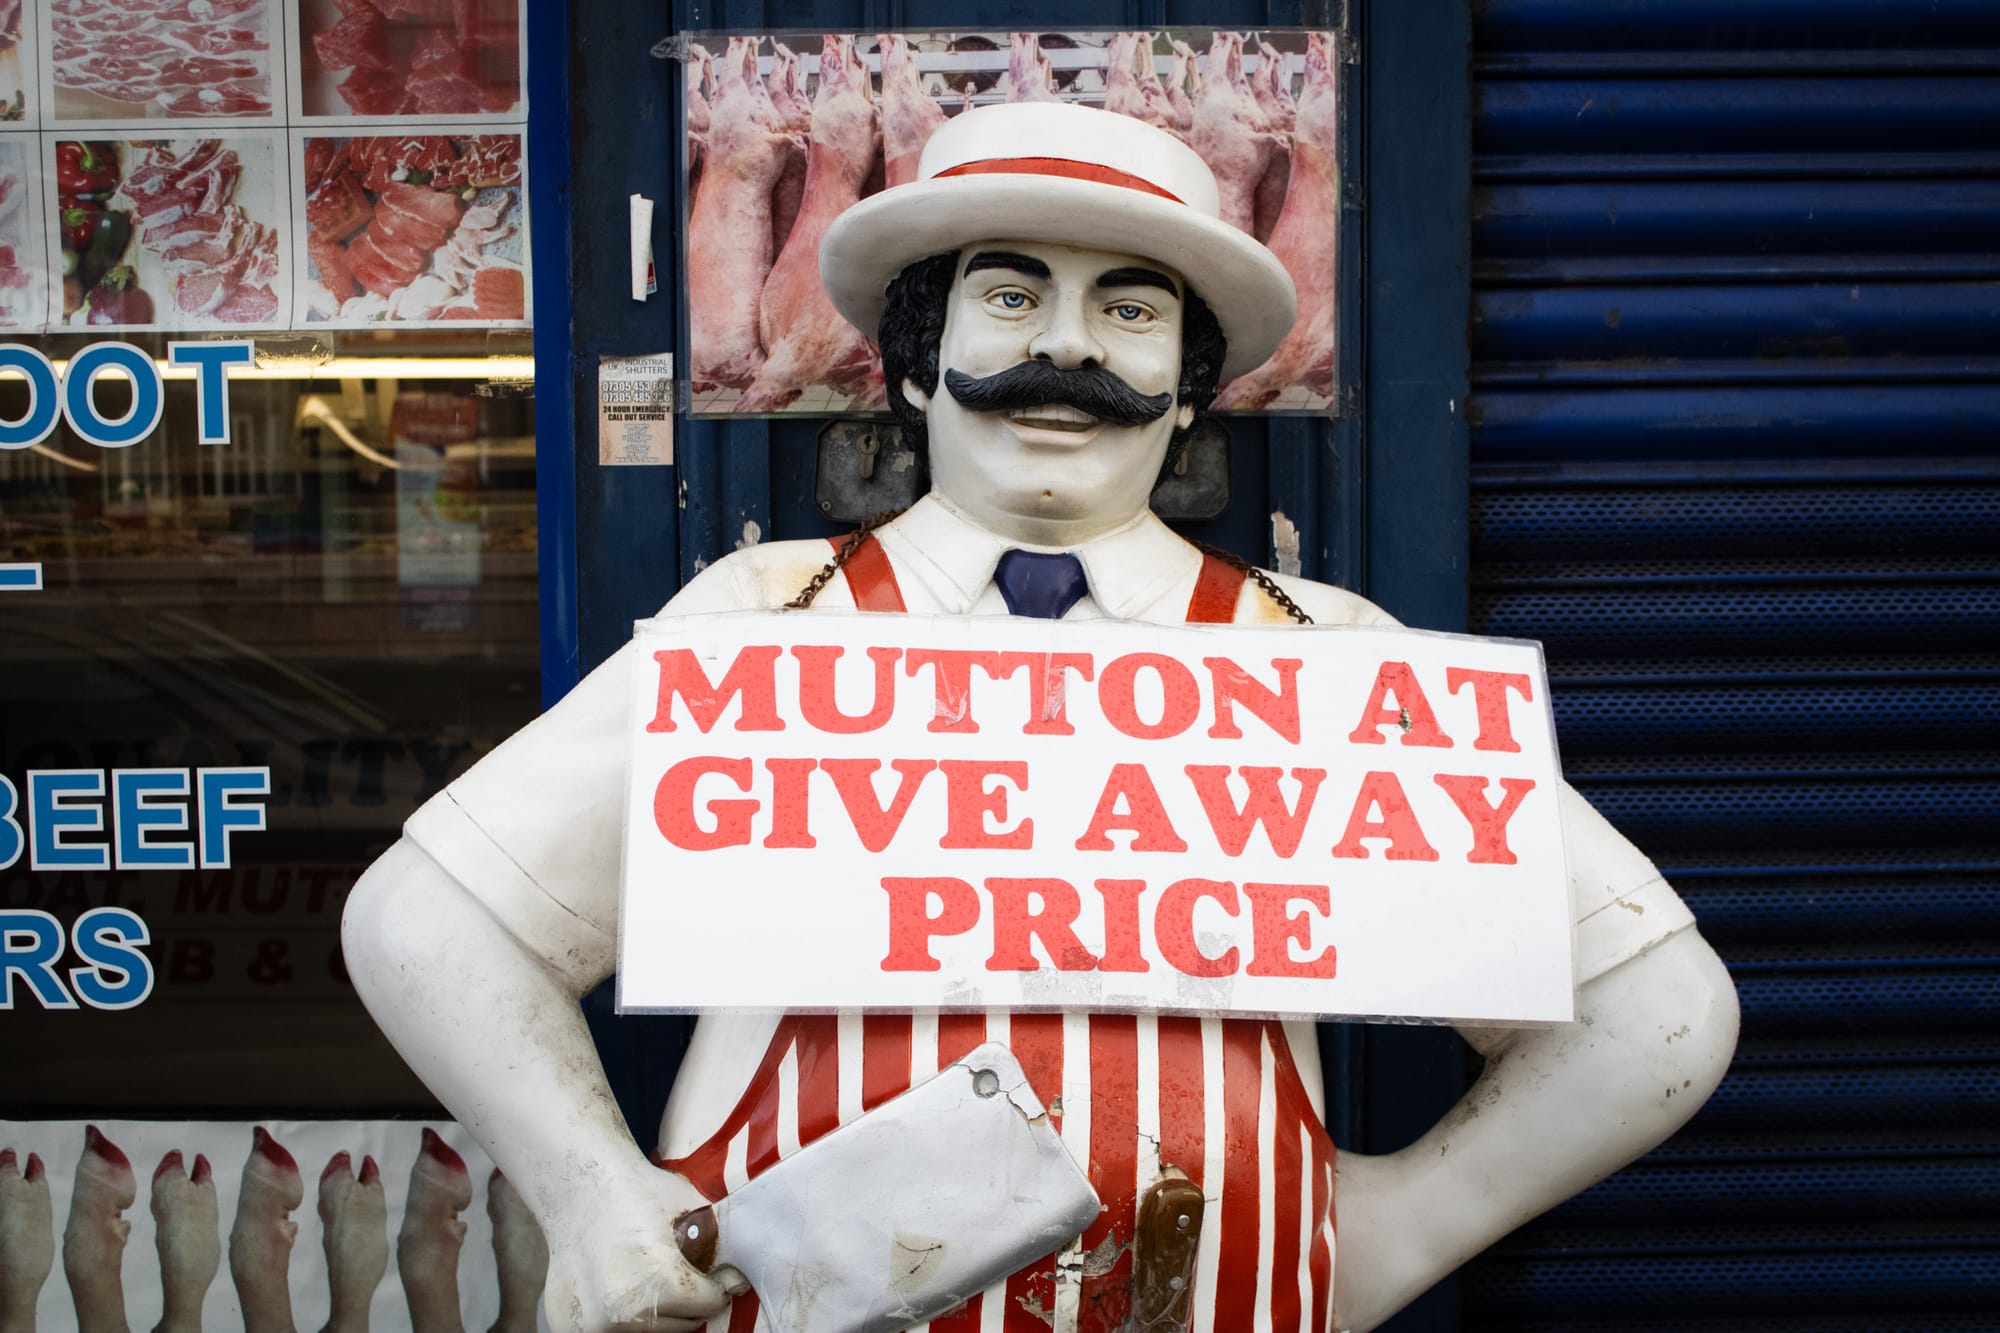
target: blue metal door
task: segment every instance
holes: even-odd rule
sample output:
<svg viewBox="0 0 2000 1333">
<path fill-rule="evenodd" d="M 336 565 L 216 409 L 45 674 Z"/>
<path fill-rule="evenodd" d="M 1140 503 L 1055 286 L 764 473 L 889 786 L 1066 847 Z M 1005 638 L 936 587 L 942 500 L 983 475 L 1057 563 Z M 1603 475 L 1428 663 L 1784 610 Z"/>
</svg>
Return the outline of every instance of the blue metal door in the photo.
<svg viewBox="0 0 2000 1333">
<path fill-rule="evenodd" d="M 1568 772 L 1581 790 L 1662 865 L 1732 968 L 1744 1005 L 1743 1043 L 1730 1078 L 1682 1136 L 1478 1260 L 1463 1280 L 1465 1326 L 1498 1329 L 1991 1329 L 2000 1302 L 2000 1047 L 1995 1044 L 2000 925 L 2000 251 L 2000 12 L 1991 5 L 1486 1 L 1475 20 L 1472 628 L 1544 640 Z"/>
</svg>

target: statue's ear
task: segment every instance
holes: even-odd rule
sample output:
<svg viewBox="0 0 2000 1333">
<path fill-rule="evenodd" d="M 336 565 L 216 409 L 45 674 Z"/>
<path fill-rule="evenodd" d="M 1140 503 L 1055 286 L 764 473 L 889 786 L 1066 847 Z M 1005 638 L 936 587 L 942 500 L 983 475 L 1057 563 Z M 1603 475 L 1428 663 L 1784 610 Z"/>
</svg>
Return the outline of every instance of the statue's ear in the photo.
<svg viewBox="0 0 2000 1333">
<path fill-rule="evenodd" d="M 920 413 L 927 413 L 932 395 L 923 389 L 912 379 L 905 376 L 901 385 L 901 392 L 905 400 Z"/>
<path fill-rule="evenodd" d="M 1176 426 L 1178 430 L 1186 430 L 1191 424 L 1195 415 L 1195 407 L 1189 403 L 1181 403 L 1176 410 Z"/>
</svg>

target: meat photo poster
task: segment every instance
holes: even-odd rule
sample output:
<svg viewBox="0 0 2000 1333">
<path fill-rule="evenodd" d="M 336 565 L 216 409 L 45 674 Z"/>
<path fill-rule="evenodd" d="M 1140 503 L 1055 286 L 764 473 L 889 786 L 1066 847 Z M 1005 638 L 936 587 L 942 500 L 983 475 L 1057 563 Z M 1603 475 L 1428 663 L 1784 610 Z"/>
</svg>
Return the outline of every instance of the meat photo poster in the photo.
<svg viewBox="0 0 2000 1333">
<path fill-rule="evenodd" d="M 693 416 L 881 411 L 887 403 L 874 342 L 836 315 L 817 277 L 818 244 L 833 216 L 858 199 L 913 179 L 923 144 L 943 121 L 972 106 L 1011 101 L 1067 101 L 1099 106 L 1156 124 L 1194 148 L 1217 175 L 1223 219 L 1269 245 L 1288 269 L 1300 294 L 1298 319 L 1271 359 L 1220 388 L 1218 411 L 1324 414 L 1335 405 L 1341 60 L 1331 31 L 1175 29 L 1165 32 L 814 34 L 691 34 L 679 42 L 686 73 L 685 193 L 689 322 L 687 399 Z"/>
<path fill-rule="evenodd" d="M 427 126 L 425 135 L 293 131 L 304 254 L 299 270 L 298 314 L 300 327 L 464 327 L 464 323 L 526 327 L 530 322 L 524 134 L 466 126 Z"/>
<path fill-rule="evenodd" d="M 371 121 L 394 117 L 506 122 L 525 121 L 526 106 L 522 0 L 297 0 L 294 38 L 288 48 L 293 119 Z"/>
<path fill-rule="evenodd" d="M 27 11 L 37 16 L 45 125 L 86 130 L 98 125 L 191 121 L 207 128 L 229 125 L 272 125 L 284 105 L 281 0 L 28 0 Z"/>
<path fill-rule="evenodd" d="M 23 0 L 0 0 L 0 129 L 32 128 L 39 123 L 41 108 L 36 86 L 39 67 L 34 55 L 36 34 L 34 24 L 25 13 Z"/>
<path fill-rule="evenodd" d="M 524 1203 L 463 1128 L 450 1122 L 368 1121 L 162 1122 L 0 1121 L 0 1326 L 9 1329 L 153 1329 L 158 1333 L 223 1333 L 248 1329 L 534 1330 L 548 1263 L 547 1244 Z"/>
<path fill-rule="evenodd" d="M 288 326 L 291 306 L 291 207 L 282 133 L 268 129 L 137 139 L 88 139 L 42 134 L 43 173 L 56 190 L 44 208 L 48 254 L 60 257 L 62 280 L 50 312 L 51 327 L 184 330 L 255 329 Z"/>
<path fill-rule="evenodd" d="M 0 332 L 38 332 L 47 322 L 52 295 L 43 230 L 42 180 L 38 136 L 32 133 L 0 133 Z"/>
</svg>

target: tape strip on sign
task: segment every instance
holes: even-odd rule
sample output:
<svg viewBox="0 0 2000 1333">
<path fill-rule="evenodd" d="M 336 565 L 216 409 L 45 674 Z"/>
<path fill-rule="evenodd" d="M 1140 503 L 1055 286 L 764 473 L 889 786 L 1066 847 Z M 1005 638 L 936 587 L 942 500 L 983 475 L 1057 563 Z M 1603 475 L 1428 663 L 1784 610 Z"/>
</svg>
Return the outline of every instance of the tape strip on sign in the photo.
<svg viewBox="0 0 2000 1333">
<path fill-rule="evenodd" d="M 1411 631 L 758 613 L 656 620 L 640 626 L 631 701 L 620 960 L 621 1006 L 627 1009 L 1003 1007 L 1555 1021 L 1572 1016 L 1571 915 L 1557 798 L 1560 780 L 1539 645 Z"/>
</svg>

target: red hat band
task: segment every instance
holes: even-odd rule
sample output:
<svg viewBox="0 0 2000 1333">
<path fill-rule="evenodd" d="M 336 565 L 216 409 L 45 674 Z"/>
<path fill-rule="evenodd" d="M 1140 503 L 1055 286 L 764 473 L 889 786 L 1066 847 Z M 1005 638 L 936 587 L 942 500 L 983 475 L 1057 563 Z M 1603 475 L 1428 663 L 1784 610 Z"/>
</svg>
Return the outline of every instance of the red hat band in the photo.
<svg viewBox="0 0 2000 1333">
<path fill-rule="evenodd" d="M 1185 205 L 1184 200 L 1152 182 L 1126 172 L 1099 164 L 1052 157 L 1020 157 L 1001 159 L 990 159 L 964 163 L 936 173 L 932 179 L 978 175 L 1033 175 L 1090 181 L 1134 190 Z"/>
</svg>

